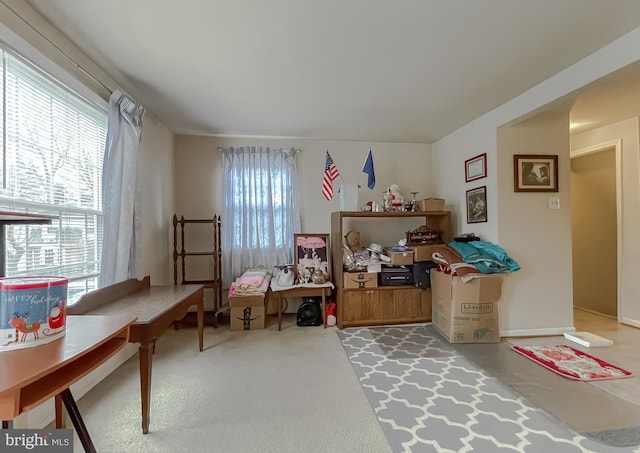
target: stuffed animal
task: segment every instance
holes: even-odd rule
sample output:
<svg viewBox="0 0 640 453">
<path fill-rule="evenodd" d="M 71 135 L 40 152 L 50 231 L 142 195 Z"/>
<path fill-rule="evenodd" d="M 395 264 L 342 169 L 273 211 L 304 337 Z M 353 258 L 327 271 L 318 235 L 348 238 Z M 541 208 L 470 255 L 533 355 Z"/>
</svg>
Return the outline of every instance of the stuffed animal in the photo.
<svg viewBox="0 0 640 453">
<path fill-rule="evenodd" d="M 349 231 L 345 236 L 345 240 L 347 246 L 351 252 L 355 252 L 363 249 L 360 243 L 360 232 L 353 231 Z"/>
</svg>

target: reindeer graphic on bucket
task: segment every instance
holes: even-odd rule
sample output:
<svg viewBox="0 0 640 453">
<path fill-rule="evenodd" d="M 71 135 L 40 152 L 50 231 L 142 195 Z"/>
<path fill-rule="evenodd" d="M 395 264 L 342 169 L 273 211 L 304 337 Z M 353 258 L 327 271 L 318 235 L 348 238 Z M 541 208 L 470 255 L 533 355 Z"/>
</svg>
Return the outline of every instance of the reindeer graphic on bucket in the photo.
<svg viewBox="0 0 640 453">
<path fill-rule="evenodd" d="M 29 347 L 50 342 L 65 335 L 67 309 L 66 304 L 68 279 L 59 277 L 9 277 L 0 279 L 0 350 Z"/>
</svg>

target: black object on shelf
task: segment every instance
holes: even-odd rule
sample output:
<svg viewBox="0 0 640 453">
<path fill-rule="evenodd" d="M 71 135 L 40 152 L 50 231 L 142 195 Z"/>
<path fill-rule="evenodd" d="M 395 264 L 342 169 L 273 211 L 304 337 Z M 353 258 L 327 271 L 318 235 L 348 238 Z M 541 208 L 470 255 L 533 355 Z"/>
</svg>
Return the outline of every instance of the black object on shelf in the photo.
<svg viewBox="0 0 640 453">
<path fill-rule="evenodd" d="M 381 267 L 381 271 L 379 274 L 379 286 L 385 286 L 414 285 L 414 278 L 411 266 L 388 266 L 386 265 Z"/>
<path fill-rule="evenodd" d="M 467 233 L 462 235 L 454 237 L 454 241 L 459 242 L 464 242 L 479 241 L 481 240 L 479 236 L 478 236 L 473 233 Z"/>
<path fill-rule="evenodd" d="M 430 272 L 438 266 L 434 261 L 421 261 L 419 262 L 414 262 L 412 267 L 414 279 L 414 283 L 417 288 L 427 289 L 431 287 L 430 280 Z"/>
</svg>

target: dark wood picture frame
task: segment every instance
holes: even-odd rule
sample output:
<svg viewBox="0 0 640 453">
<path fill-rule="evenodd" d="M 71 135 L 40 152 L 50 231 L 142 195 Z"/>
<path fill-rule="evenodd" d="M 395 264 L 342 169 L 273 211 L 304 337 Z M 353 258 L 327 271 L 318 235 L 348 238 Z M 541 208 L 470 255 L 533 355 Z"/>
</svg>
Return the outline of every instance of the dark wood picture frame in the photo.
<svg viewBox="0 0 640 453">
<path fill-rule="evenodd" d="M 467 224 L 486 222 L 488 221 L 487 210 L 486 186 L 482 186 L 477 188 L 468 190 L 466 192 L 467 216 Z"/>
<path fill-rule="evenodd" d="M 558 155 L 514 155 L 514 192 L 558 192 Z"/>
<path fill-rule="evenodd" d="M 465 160 L 465 182 L 468 182 L 483 178 L 487 176 L 487 155 L 488 154 L 484 153 Z"/>
<path fill-rule="evenodd" d="M 325 274 L 328 281 L 331 281 L 331 263 L 330 234 L 323 233 L 321 234 L 299 233 L 301 234 L 294 234 L 294 252 L 295 274 L 299 283 L 310 283 L 312 274 L 319 267 Z"/>
</svg>

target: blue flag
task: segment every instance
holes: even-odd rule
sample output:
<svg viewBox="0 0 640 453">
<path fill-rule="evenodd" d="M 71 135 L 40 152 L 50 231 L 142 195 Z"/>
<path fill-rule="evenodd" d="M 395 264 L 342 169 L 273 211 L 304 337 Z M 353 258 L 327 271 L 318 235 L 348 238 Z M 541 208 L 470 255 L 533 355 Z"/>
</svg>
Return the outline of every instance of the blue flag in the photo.
<svg viewBox="0 0 640 453">
<path fill-rule="evenodd" d="M 368 175 L 368 181 L 367 185 L 369 189 L 374 189 L 376 181 L 375 176 L 373 159 L 371 150 L 370 150 L 367 158 L 364 164 L 362 171 Z"/>
</svg>

